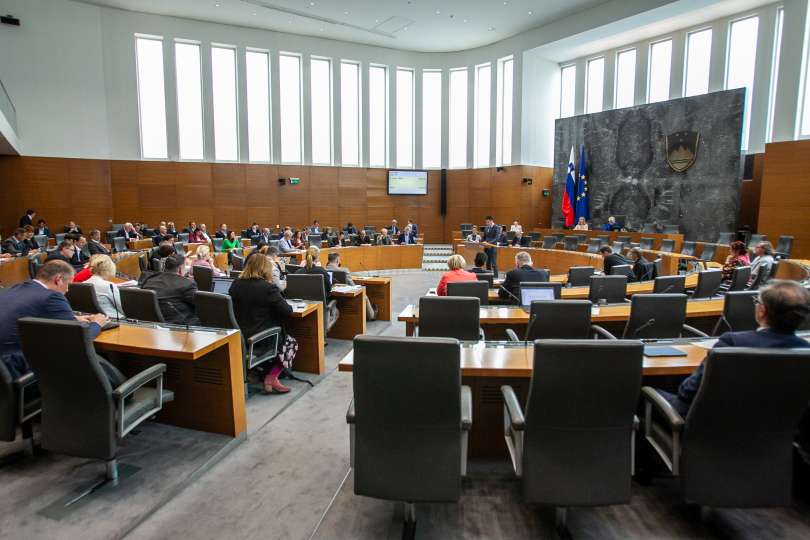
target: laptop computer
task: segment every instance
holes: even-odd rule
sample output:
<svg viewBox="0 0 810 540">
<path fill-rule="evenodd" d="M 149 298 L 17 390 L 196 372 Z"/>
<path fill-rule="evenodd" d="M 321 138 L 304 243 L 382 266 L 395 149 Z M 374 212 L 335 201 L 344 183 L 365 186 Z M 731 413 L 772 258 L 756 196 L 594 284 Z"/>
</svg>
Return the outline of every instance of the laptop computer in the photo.
<svg viewBox="0 0 810 540">
<path fill-rule="evenodd" d="M 213 286 L 213 290 L 212 292 L 220 294 L 228 294 L 232 283 L 235 279 L 223 277 L 214 277 L 212 280 Z"/>
<path fill-rule="evenodd" d="M 520 290 L 521 302 L 521 306 L 524 311 L 530 312 L 531 302 L 537 300 L 554 300 L 555 298 L 554 289 L 550 287 L 521 287 Z"/>
</svg>

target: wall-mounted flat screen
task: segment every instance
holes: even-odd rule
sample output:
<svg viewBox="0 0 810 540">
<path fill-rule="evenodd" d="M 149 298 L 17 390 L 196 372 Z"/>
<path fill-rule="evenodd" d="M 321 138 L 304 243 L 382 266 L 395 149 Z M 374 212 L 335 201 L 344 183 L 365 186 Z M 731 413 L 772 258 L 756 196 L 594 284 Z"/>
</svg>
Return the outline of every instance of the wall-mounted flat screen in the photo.
<svg viewBox="0 0 810 540">
<path fill-rule="evenodd" d="M 428 185 L 428 175 L 427 171 L 413 170 L 388 170 L 388 195 L 427 195 Z"/>
</svg>

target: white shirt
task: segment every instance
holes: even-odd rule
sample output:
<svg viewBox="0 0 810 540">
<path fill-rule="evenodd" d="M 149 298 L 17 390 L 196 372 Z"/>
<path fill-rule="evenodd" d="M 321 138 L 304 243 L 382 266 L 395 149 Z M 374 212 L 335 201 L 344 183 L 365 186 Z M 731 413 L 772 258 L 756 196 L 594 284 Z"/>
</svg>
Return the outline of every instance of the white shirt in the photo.
<svg viewBox="0 0 810 540">
<path fill-rule="evenodd" d="M 510 231 L 514 232 L 518 232 L 519 230 L 522 234 L 523 231 L 522 226 L 518 224 L 517 225 L 513 224 L 510 229 Z"/>
<path fill-rule="evenodd" d="M 101 277 L 97 275 L 93 275 L 84 282 L 94 285 L 96 296 L 99 304 L 104 314 L 111 318 L 126 318 L 122 310 L 121 312 L 121 302 L 119 289 L 116 284 L 105 280 Z"/>
</svg>

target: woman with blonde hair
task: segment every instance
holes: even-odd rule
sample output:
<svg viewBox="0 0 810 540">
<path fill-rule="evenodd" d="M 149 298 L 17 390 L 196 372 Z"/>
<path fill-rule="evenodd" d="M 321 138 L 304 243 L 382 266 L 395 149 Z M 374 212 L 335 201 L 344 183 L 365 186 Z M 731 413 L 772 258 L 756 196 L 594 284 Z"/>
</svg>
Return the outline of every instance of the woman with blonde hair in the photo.
<svg viewBox="0 0 810 540">
<path fill-rule="evenodd" d="M 224 274 L 220 269 L 215 266 L 214 261 L 210 253 L 210 248 L 206 245 L 199 245 L 190 265 L 195 266 L 201 266 L 209 268 L 213 271 L 215 276 L 223 276 Z"/>
<path fill-rule="evenodd" d="M 116 275 L 116 266 L 110 256 L 103 254 L 97 254 L 90 257 L 88 267 L 93 275 L 84 282 L 93 285 L 98 302 L 104 314 L 111 318 L 125 318 L 121 305 L 120 293 L 117 284 L 111 281 Z"/>
<path fill-rule="evenodd" d="M 441 278 L 437 288 L 437 296 L 447 296 L 447 284 L 451 282 L 468 281 L 477 281 L 476 274 L 463 270 L 466 263 L 465 259 L 461 255 L 456 254 L 449 256 L 447 263 L 449 271 L 444 274 Z"/>
<path fill-rule="evenodd" d="M 232 301 L 234 314 L 240 329 L 244 336 L 251 336 L 272 327 L 282 327 L 282 332 L 277 343 L 277 356 L 269 362 L 269 369 L 265 367 L 263 384 L 265 393 L 287 393 L 290 389 L 279 382 L 278 378 L 283 370 L 282 353 L 283 347 L 287 340 L 285 326 L 292 312 L 292 308 L 282 296 L 280 290 L 272 282 L 272 262 L 265 256 L 254 256 L 248 260 L 239 278 L 233 281 L 229 291 Z M 272 340 L 268 339 L 256 345 L 253 354 L 258 355 L 268 352 L 266 347 L 272 346 Z M 256 368 L 261 369 L 268 364 L 267 362 Z M 292 358 L 286 359 L 291 362 Z"/>
<path fill-rule="evenodd" d="M 306 251 L 305 265 L 295 273 L 298 274 L 319 274 L 323 276 L 326 294 L 329 295 L 332 287 L 332 280 L 331 280 L 328 272 L 322 267 L 319 259 L 320 255 L 320 249 L 315 246 L 310 246 Z"/>
</svg>

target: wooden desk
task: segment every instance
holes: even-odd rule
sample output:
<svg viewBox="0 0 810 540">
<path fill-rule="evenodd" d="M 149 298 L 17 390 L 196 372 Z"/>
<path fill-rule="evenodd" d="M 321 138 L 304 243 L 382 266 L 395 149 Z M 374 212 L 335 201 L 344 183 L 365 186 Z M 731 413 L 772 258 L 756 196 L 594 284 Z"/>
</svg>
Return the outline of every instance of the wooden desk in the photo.
<svg viewBox="0 0 810 540">
<path fill-rule="evenodd" d="M 320 259 L 322 265 L 326 266 L 328 262 L 328 255 L 333 252 L 339 253 L 341 257 L 341 266 L 345 267 L 354 271 L 364 271 L 388 269 L 422 269 L 422 262 L 424 245 L 419 244 L 415 245 L 373 246 L 361 246 L 326 248 L 321 250 Z"/>
<path fill-rule="evenodd" d="M 30 279 L 30 273 L 29 269 L 30 263 L 28 257 L 14 257 L 10 258 L 0 259 L 0 286 L 5 287 L 9 287 L 17 283 L 21 283 Z"/>
<path fill-rule="evenodd" d="M 666 239 L 671 239 L 675 241 L 675 247 L 674 251 L 680 251 L 682 246 L 683 238 L 682 234 L 647 233 L 637 232 L 619 232 L 621 231 L 609 232 L 599 230 L 581 231 L 566 229 L 534 228 L 531 232 L 528 228 L 524 228 L 524 235 L 528 236 L 529 232 L 540 233 L 544 236 L 553 235 L 560 237 L 580 235 L 584 236 L 588 239 L 607 235 L 609 238 L 609 244 L 616 240 L 616 236 L 629 236 L 634 243 L 639 243 L 641 238 L 653 238 L 655 248 L 660 248 L 661 240 Z M 461 230 L 454 230 L 452 236 L 454 238 L 462 238 Z"/>
<path fill-rule="evenodd" d="M 129 241 L 127 244 L 128 249 L 135 251 L 138 251 L 148 249 L 155 247 L 153 240 L 150 238 L 145 239 Z"/>
<path fill-rule="evenodd" d="M 140 252 L 124 252 L 111 254 L 111 257 L 116 264 L 116 272 L 137 280 L 141 274 L 140 264 L 139 262 Z"/>
<path fill-rule="evenodd" d="M 297 371 L 321 374 L 325 372 L 324 342 L 324 311 L 322 302 L 307 302 L 303 309 L 295 308 L 287 325 L 288 332 L 298 341 L 299 349 L 293 367 Z"/>
<path fill-rule="evenodd" d="M 785 279 L 797 281 L 805 281 L 810 279 L 810 261 L 797 259 L 783 259 L 779 264 L 776 277 L 780 279 Z"/>
<path fill-rule="evenodd" d="M 498 269 L 504 272 L 515 267 L 515 256 L 518 252 L 525 251 L 531 256 L 534 268 L 547 268 L 551 274 L 567 274 L 570 267 L 575 266 L 590 266 L 600 270 L 604 265 L 602 255 L 592 254 L 576 251 L 570 251 L 553 249 L 505 247 L 497 247 Z M 455 253 L 462 255 L 468 264 L 472 264 L 475 256 L 478 252 L 483 250 L 483 246 L 472 244 L 454 244 Z"/>
<path fill-rule="evenodd" d="M 369 277 L 351 276 L 355 284 L 362 285 L 366 288 L 366 294 L 373 305 L 377 306 L 378 310 L 377 320 L 386 321 L 391 321 L 391 278 L 385 277 Z"/>
<path fill-rule="evenodd" d="M 246 431 L 243 363 L 240 331 L 233 330 L 211 331 L 190 331 L 124 323 L 117 328 L 102 332 L 94 341 L 96 348 L 104 353 L 129 376 L 155 363 L 165 363 L 167 367 L 163 385 L 175 393 L 174 401 L 166 404 L 158 417 L 158 421 L 187 428 L 238 437 Z"/>
<path fill-rule="evenodd" d="M 333 288 L 330 294 L 330 298 L 336 300 L 338 305 L 339 315 L 338 319 L 330 330 L 328 335 L 333 338 L 351 340 L 357 335 L 365 334 L 366 330 L 365 302 L 366 296 L 366 292 L 364 287 L 359 287 L 359 290 L 341 290 L 342 287 L 336 286 L 338 289 Z"/>
</svg>

